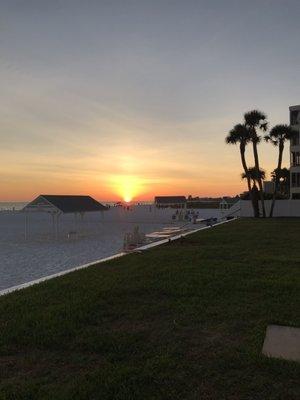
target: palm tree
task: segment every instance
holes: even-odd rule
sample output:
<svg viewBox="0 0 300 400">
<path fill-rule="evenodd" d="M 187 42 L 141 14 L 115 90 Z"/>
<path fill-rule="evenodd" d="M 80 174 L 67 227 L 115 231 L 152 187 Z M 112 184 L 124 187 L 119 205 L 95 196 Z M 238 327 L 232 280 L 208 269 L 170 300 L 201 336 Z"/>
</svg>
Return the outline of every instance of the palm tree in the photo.
<svg viewBox="0 0 300 400">
<path fill-rule="evenodd" d="M 257 170 L 256 167 L 249 167 L 248 170 L 248 175 L 247 175 L 244 173 L 241 174 L 242 179 L 248 179 L 249 176 L 253 183 L 253 187 L 254 185 L 255 187 L 257 182 L 258 184 L 259 180 L 265 180 L 265 176 L 266 174 L 264 170 L 263 169 Z"/>
<path fill-rule="evenodd" d="M 276 179 L 277 175 L 279 177 L 279 181 L 280 193 L 288 196 L 290 192 L 289 193 L 290 187 L 290 170 L 286 168 L 282 168 L 278 171 L 277 167 L 276 169 L 271 172 L 271 176 L 272 180 L 274 183 L 275 184 Z"/>
<path fill-rule="evenodd" d="M 242 173 L 242 179 L 246 179 L 251 178 L 249 179 L 253 181 L 253 186 L 251 190 L 251 199 L 255 217 L 259 217 L 259 202 L 258 198 L 259 194 L 259 191 L 256 185 L 259 181 L 260 180 L 264 180 L 265 178 L 265 171 L 261 169 L 257 171 L 256 167 L 250 167 L 248 170 L 248 176 L 244 173 Z"/>
<path fill-rule="evenodd" d="M 291 139 L 297 135 L 297 131 L 296 131 L 288 125 L 282 124 L 281 125 L 277 125 L 272 128 L 269 134 L 265 136 L 265 141 L 270 142 L 275 146 L 278 146 L 278 163 L 276 169 L 278 173 L 276 175 L 273 195 L 271 207 L 269 216 L 272 218 L 275 204 L 276 195 L 279 190 L 280 179 L 280 175 L 279 171 L 281 171 L 283 151 L 284 151 L 284 146 L 286 141 Z"/>
<path fill-rule="evenodd" d="M 247 181 L 249 193 L 250 193 L 251 189 L 251 182 L 250 178 L 248 174 L 248 169 L 245 157 L 245 151 L 247 143 L 249 143 L 250 139 L 250 135 L 249 131 L 245 126 L 245 125 L 240 124 L 236 124 L 233 129 L 231 129 L 225 140 L 227 144 L 239 144 L 240 155 L 241 157 L 241 161 Z"/>
<path fill-rule="evenodd" d="M 257 218 L 256 208 L 254 206 L 252 193 L 251 186 L 251 180 L 248 171 L 245 155 L 246 145 L 251 141 L 249 129 L 247 129 L 245 125 L 241 124 L 237 124 L 230 131 L 227 136 L 225 140 L 227 144 L 235 144 L 233 145 L 239 144 L 240 155 L 241 157 L 241 161 L 244 171 L 245 176 L 247 180 L 248 190 L 251 201 L 254 209 L 254 213 Z"/>
<path fill-rule="evenodd" d="M 266 131 L 268 126 L 268 122 L 266 120 L 266 115 L 262 112 L 257 110 L 253 110 L 244 114 L 245 126 L 249 129 L 250 133 L 251 141 L 253 146 L 253 150 L 255 166 L 256 170 L 260 172 L 259 160 L 257 146 L 261 139 L 261 138 L 258 134 L 258 130 Z M 260 192 L 260 198 L 262 206 L 263 217 L 266 216 L 263 190 L 262 179 L 258 178 L 258 184 Z M 256 175 L 259 177 L 259 173 Z"/>
</svg>

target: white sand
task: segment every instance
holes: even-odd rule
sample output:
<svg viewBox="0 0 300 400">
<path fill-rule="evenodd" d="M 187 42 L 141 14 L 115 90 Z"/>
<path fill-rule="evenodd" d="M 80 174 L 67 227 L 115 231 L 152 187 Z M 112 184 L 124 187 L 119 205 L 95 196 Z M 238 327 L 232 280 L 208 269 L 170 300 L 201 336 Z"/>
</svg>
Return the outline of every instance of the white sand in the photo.
<svg viewBox="0 0 300 400">
<path fill-rule="evenodd" d="M 148 233 L 158 230 L 164 227 L 172 225 L 171 215 L 175 213 L 172 209 L 155 210 L 147 206 L 136 206 L 130 211 L 119 208 L 113 208 L 104 213 L 87 213 L 82 221 L 78 218 L 76 224 L 74 215 L 65 215 L 60 218 L 59 229 L 59 236 L 56 240 L 53 230 L 51 216 L 42 213 L 30 214 L 27 241 L 24 236 L 25 228 L 25 218 L 24 213 L 0 212 L 0 290 L 23 283 L 93 261 L 116 254 L 122 250 L 124 234 L 132 231 L 134 226 L 138 225 L 141 232 Z M 219 210 L 199 210 L 199 217 L 219 217 Z M 70 240 L 67 236 L 70 231 L 77 232 Z M 177 221 L 173 224 L 178 225 Z"/>
</svg>

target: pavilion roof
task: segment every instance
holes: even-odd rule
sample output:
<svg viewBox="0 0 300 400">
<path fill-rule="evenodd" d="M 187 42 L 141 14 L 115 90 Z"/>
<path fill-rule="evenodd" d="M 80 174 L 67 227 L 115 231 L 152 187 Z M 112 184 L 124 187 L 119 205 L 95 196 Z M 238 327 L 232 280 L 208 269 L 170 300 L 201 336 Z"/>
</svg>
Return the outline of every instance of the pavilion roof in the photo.
<svg viewBox="0 0 300 400">
<path fill-rule="evenodd" d="M 22 211 L 59 211 L 63 213 L 74 213 L 103 211 L 108 209 L 103 205 L 90 196 L 78 195 L 46 195 L 42 194 L 35 199 L 24 207 Z"/>
</svg>

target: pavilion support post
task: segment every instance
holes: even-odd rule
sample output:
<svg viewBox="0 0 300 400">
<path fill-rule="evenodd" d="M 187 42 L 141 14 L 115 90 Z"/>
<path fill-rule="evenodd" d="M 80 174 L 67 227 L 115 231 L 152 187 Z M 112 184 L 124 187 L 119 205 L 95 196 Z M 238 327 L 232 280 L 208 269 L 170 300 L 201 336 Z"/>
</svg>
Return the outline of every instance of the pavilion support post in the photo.
<svg viewBox="0 0 300 400">
<path fill-rule="evenodd" d="M 57 213 L 56 216 L 56 233 L 55 231 L 56 235 L 56 239 L 58 239 L 59 233 L 59 218 L 61 214 L 62 213 Z"/>
<path fill-rule="evenodd" d="M 79 230 L 81 234 L 84 234 L 84 223 L 83 225 L 84 217 L 85 213 L 83 212 L 81 212 L 79 213 L 80 217 L 80 223 Z"/>
<path fill-rule="evenodd" d="M 52 221 L 52 232 L 54 237 L 56 237 L 56 232 L 55 219 L 55 215 L 52 211 L 51 215 Z"/>
<path fill-rule="evenodd" d="M 25 240 L 27 240 L 28 236 L 28 214 L 29 213 L 25 212 L 25 228 L 24 232 Z"/>
<path fill-rule="evenodd" d="M 75 211 L 74 216 L 74 224 L 73 229 L 76 233 L 77 229 L 77 214 Z"/>
</svg>

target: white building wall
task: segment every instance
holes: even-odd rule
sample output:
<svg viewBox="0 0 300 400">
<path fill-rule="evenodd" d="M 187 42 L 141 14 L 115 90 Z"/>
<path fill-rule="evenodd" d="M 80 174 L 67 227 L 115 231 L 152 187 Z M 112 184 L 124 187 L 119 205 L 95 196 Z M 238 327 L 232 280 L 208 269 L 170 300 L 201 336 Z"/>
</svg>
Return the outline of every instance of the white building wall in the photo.
<svg viewBox="0 0 300 400">
<path fill-rule="evenodd" d="M 300 217 L 300 200 L 292 200 L 276 200 L 275 205 L 273 216 L 276 217 Z M 241 208 L 240 215 L 242 217 L 254 217 L 251 201 L 247 200 L 240 200 L 240 210 Z M 265 200 L 266 214 L 269 215 L 270 210 L 272 201 L 270 200 Z"/>
<path fill-rule="evenodd" d="M 293 187 L 292 178 L 292 173 L 296 173 L 300 174 L 300 165 L 295 167 L 292 163 L 292 153 L 295 152 L 300 152 L 300 105 L 295 105 L 297 106 L 293 106 L 289 107 L 290 113 L 290 125 L 296 130 L 298 130 L 298 134 L 299 138 L 298 142 L 299 144 L 296 145 L 292 143 L 292 140 L 290 143 L 290 175 L 291 173 L 290 180 L 290 197 L 292 198 L 294 193 L 295 194 L 299 194 L 300 192 L 300 186 L 298 187 Z M 296 119 L 291 117 L 293 112 L 298 113 L 298 115 Z"/>
</svg>

